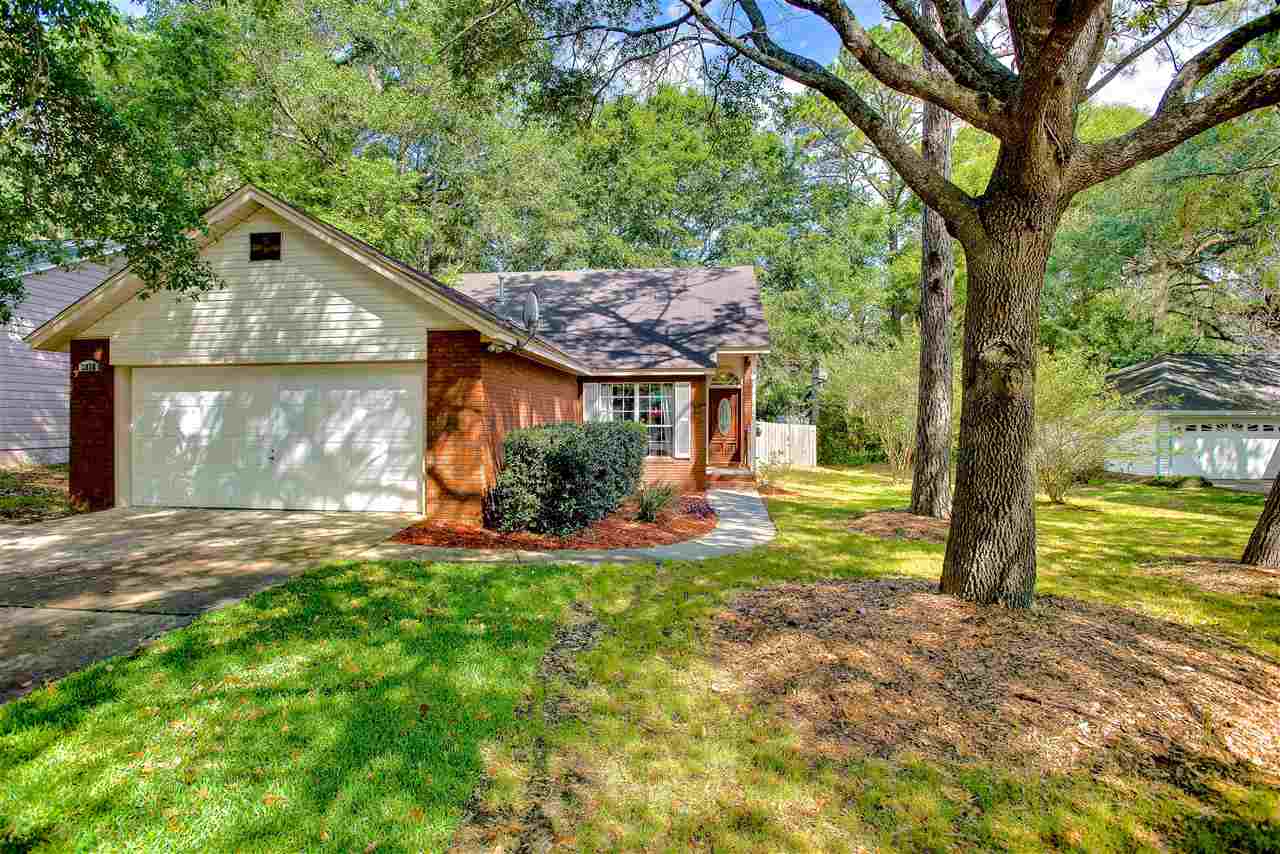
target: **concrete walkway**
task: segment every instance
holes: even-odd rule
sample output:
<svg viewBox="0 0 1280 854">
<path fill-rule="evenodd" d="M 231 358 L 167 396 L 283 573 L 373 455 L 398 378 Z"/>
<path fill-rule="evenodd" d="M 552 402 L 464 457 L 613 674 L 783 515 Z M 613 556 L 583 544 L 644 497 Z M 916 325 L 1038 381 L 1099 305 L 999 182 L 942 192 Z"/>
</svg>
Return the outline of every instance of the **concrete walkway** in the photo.
<svg viewBox="0 0 1280 854">
<path fill-rule="evenodd" d="M 776 529 L 761 498 L 755 489 L 713 489 L 706 495 L 719 517 L 717 527 L 709 534 L 700 538 L 670 545 L 642 548 L 540 551 L 520 550 L 484 550 L 428 547 L 385 543 L 373 547 L 360 554 L 361 559 L 457 562 L 544 562 L 590 564 L 608 563 L 705 560 L 748 550 L 768 543 L 776 537 Z"/>
</svg>

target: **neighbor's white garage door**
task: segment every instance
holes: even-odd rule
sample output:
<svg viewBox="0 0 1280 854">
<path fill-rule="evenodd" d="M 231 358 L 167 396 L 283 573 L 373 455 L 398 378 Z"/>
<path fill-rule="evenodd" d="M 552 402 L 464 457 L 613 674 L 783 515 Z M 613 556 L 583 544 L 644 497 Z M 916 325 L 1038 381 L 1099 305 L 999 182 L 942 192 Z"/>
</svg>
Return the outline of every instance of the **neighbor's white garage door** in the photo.
<svg viewBox="0 0 1280 854">
<path fill-rule="evenodd" d="M 1273 420 L 1256 420 L 1226 421 L 1216 419 L 1211 421 L 1188 421 L 1172 423 L 1173 436 L 1172 473 L 1176 475 L 1198 475 L 1211 479 L 1273 479 L 1280 465 L 1280 424 Z"/>
<path fill-rule="evenodd" d="M 419 511 L 422 470 L 422 368 L 418 365 L 363 365 L 136 368 L 133 373 L 132 400 L 131 491 L 134 505 L 329 510 Z"/>
</svg>

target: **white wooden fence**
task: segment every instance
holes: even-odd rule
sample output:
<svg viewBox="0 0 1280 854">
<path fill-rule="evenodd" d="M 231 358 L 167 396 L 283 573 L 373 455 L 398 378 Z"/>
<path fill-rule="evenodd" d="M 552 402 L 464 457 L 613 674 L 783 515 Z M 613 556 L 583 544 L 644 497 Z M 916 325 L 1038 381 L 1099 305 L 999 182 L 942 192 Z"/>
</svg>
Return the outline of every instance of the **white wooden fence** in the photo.
<svg viewBox="0 0 1280 854">
<path fill-rule="evenodd" d="M 789 464 L 799 467 L 816 467 L 817 447 L 816 426 L 812 425 L 762 422 L 757 422 L 758 431 L 755 440 L 755 450 L 756 464 Z"/>
</svg>

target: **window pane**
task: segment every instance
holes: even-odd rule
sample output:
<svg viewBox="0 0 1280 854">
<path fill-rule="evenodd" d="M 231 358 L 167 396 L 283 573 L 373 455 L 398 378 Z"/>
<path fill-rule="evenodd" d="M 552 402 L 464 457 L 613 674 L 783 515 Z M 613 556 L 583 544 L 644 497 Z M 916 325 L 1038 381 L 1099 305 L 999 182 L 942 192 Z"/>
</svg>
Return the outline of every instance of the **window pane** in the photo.
<svg viewBox="0 0 1280 854">
<path fill-rule="evenodd" d="M 670 456 L 672 451 L 673 431 L 674 383 L 642 383 L 637 386 L 639 413 L 639 420 L 648 426 L 649 434 L 649 446 L 648 455 L 653 456 Z"/>
<path fill-rule="evenodd" d="M 614 384 L 612 398 L 612 421 L 635 421 L 635 386 L 631 384 Z"/>
</svg>

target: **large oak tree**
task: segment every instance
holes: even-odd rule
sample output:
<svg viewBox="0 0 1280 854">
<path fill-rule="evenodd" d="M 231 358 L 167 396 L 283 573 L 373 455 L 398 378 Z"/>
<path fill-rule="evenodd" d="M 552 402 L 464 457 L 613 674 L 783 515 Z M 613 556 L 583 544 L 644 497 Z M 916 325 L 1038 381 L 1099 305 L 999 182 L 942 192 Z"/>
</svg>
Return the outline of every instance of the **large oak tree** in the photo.
<svg viewBox="0 0 1280 854">
<path fill-rule="evenodd" d="M 733 77 L 732 63 L 768 70 L 826 96 L 866 135 L 927 206 L 940 214 L 966 254 L 967 296 L 962 364 L 963 396 L 953 515 L 941 581 L 942 589 L 973 601 L 1026 608 L 1032 601 L 1036 575 L 1032 439 L 1039 304 L 1046 264 L 1061 217 L 1076 194 L 1171 150 L 1202 131 L 1280 101 L 1280 71 L 1270 39 L 1280 28 L 1280 9 L 1250 14 L 1216 32 L 1178 66 L 1152 116 L 1130 131 L 1098 142 L 1083 142 L 1076 133 L 1080 106 L 1138 56 L 1170 40 L 1213 0 L 1123 7 L 1115 0 L 986 0 L 974 11 L 961 0 L 936 0 L 942 30 L 934 31 L 911 0 L 884 0 L 943 71 L 930 71 L 899 61 L 878 46 L 844 0 L 782 0 L 789 13 L 809 14 L 833 30 L 845 51 L 883 86 L 936 106 L 999 140 L 999 154 L 986 188 L 978 195 L 967 194 L 890 127 L 872 105 L 842 78 L 786 42 L 787 16 L 767 15 L 758 0 L 680 0 L 683 10 L 673 19 L 658 3 L 575 0 L 525 10 L 544 19 L 565 56 L 591 58 L 573 71 L 585 75 L 606 56 L 623 65 L 674 51 L 706 51 L 713 42 L 730 58 L 723 68 L 708 61 L 708 80 L 751 85 L 750 73 Z M 999 57 L 980 39 L 974 18 L 986 16 L 998 1 L 1000 18 L 1007 27 L 1008 57 Z M 1230 66 L 1231 80 L 1209 88 L 1206 80 Z"/>
</svg>

